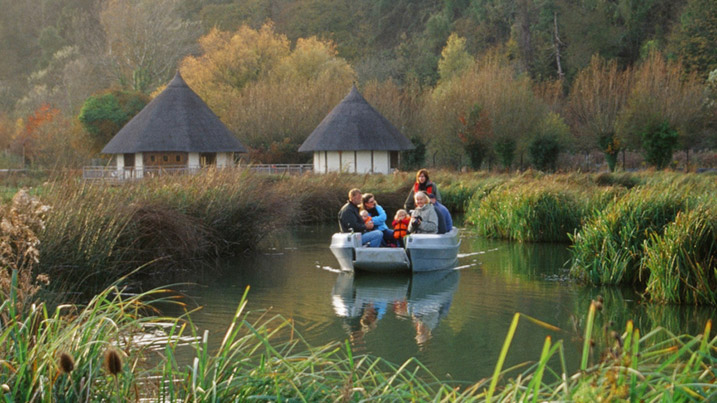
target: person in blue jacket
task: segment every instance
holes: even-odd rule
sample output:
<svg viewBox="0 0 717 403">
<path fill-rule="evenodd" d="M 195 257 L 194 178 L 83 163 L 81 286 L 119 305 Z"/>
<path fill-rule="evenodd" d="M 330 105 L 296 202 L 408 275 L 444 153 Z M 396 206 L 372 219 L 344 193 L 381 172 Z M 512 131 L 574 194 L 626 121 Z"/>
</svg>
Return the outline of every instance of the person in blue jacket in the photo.
<svg viewBox="0 0 717 403">
<path fill-rule="evenodd" d="M 453 228 L 453 224 L 450 212 L 444 205 L 437 201 L 435 194 L 428 194 L 429 198 L 434 207 L 439 218 L 439 227 L 438 234 L 450 232 Z"/>
<path fill-rule="evenodd" d="M 360 215 L 359 205 L 362 203 L 362 195 L 360 189 L 354 188 L 349 191 L 347 203 L 341 209 L 338 215 L 340 231 L 346 233 L 353 232 L 361 234 L 361 244 L 367 244 L 371 247 L 378 247 L 382 243 L 383 233 L 375 228 L 372 221 L 364 222 Z"/>
<path fill-rule="evenodd" d="M 382 246 L 386 246 L 394 241 L 393 230 L 389 229 L 386 223 L 387 215 L 385 211 L 377 202 L 374 195 L 371 193 L 365 193 L 362 197 L 362 208 L 367 211 L 372 218 L 372 220 L 375 229 L 382 231 L 383 235 L 383 239 Z"/>
</svg>

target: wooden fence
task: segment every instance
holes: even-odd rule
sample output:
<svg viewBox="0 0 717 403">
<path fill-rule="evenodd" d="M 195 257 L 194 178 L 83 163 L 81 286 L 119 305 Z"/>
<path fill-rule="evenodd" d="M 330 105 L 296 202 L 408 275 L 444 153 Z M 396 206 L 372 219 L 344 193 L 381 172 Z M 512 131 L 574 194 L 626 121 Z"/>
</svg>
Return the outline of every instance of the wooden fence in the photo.
<svg viewBox="0 0 717 403">
<path fill-rule="evenodd" d="M 126 167 L 120 170 L 116 167 L 98 166 L 87 166 L 83 168 L 83 179 L 91 181 L 120 182 L 145 178 L 191 174 L 195 174 L 206 168 L 200 167 L 174 166 L 152 166 L 140 168 L 130 167 Z M 239 165 L 234 167 L 220 168 L 221 169 L 232 169 L 239 170 L 248 169 L 254 172 L 269 174 L 282 174 L 299 175 L 313 171 L 313 164 L 251 164 L 249 165 Z"/>
</svg>

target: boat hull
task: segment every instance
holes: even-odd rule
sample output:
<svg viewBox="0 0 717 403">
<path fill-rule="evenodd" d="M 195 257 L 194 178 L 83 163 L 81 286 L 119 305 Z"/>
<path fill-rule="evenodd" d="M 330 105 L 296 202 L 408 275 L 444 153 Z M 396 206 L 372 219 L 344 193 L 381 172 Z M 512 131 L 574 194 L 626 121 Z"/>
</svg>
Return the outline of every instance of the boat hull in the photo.
<svg viewBox="0 0 717 403">
<path fill-rule="evenodd" d="M 372 248 L 362 246 L 360 234 L 350 233 L 337 233 L 333 235 L 330 248 L 340 265 L 342 270 L 347 271 L 390 272 L 419 272 L 441 270 L 451 268 L 456 265 L 460 241 L 458 231 L 455 227 L 451 232 L 444 234 L 411 234 L 404 238 L 405 248 L 392 248 L 388 247 Z"/>
</svg>

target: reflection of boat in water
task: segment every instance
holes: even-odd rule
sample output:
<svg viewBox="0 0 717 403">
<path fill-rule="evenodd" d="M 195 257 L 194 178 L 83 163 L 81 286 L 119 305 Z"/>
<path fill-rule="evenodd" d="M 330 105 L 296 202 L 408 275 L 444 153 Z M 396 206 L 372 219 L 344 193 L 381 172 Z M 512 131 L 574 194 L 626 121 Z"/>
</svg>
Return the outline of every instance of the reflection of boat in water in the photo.
<svg viewBox="0 0 717 403">
<path fill-rule="evenodd" d="M 416 330 L 416 339 L 420 345 L 429 339 L 432 331 L 436 328 L 442 318 L 446 316 L 452 303 L 453 296 L 458 286 L 459 273 L 455 270 L 445 270 L 407 275 L 384 276 L 367 273 L 340 273 L 332 291 L 332 303 L 334 310 L 338 316 L 345 318 L 352 340 L 359 338 L 377 326 L 378 321 L 389 311 L 400 317 L 410 318 L 413 322 Z"/>
<path fill-rule="evenodd" d="M 357 270 L 376 272 L 397 272 L 408 271 L 419 272 L 439 270 L 455 267 L 460 241 L 458 234 L 458 229 L 454 227 L 448 234 L 409 234 L 404 238 L 405 248 L 389 248 L 385 247 L 377 248 L 361 247 L 360 234 L 352 233 L 337 233 L 333 235 L 330 248 L 340 264 L 342 270 L 350 271 Z"/>
</svg>

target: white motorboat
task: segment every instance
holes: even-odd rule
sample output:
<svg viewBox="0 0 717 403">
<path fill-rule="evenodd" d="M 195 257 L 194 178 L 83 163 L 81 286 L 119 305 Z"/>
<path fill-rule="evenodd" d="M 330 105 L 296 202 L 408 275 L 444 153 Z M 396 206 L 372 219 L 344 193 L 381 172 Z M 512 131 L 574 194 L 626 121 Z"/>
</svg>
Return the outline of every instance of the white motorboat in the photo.
<svg viewBox="0 0 717 403">
<path fill-rule="evenodd" d="M 454 227 L 451 231 L 445 234 L 409 234 L 404 239 L 405 247 L 381 247 L 373 248 L 361 245 L 361 234 L 353 233 L 337 233 L 333 235 L 330 248 L 344 271 L 395 272 L 424 272 L 452 268 L 456 266 L 460 240 L 458 233 L 458 229 Z"/>
</svg>

